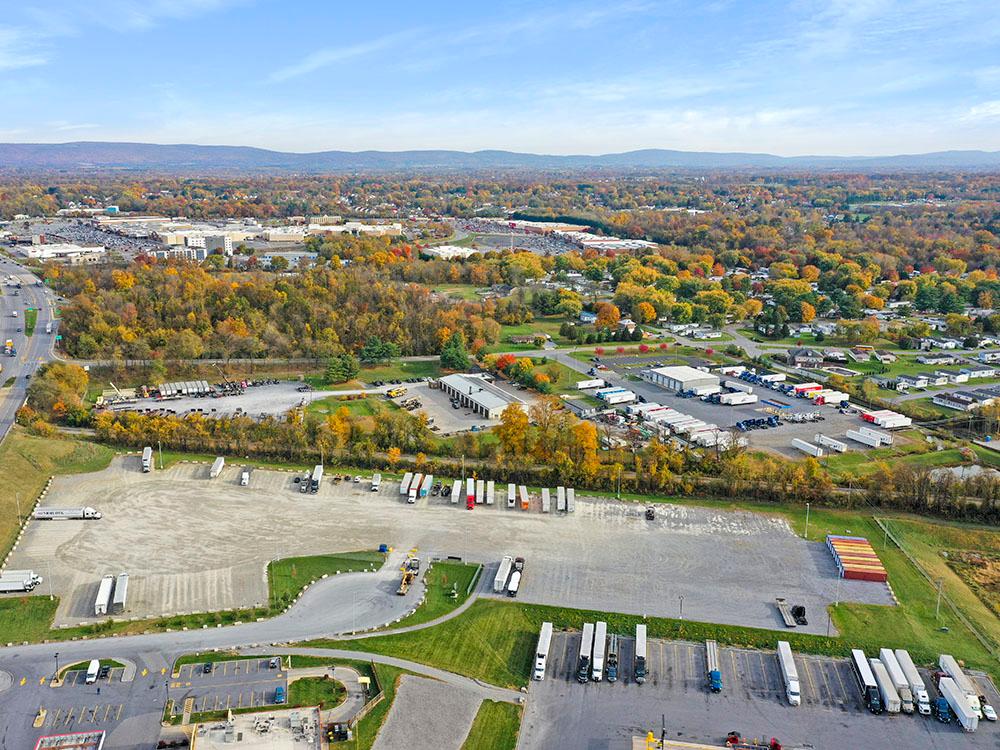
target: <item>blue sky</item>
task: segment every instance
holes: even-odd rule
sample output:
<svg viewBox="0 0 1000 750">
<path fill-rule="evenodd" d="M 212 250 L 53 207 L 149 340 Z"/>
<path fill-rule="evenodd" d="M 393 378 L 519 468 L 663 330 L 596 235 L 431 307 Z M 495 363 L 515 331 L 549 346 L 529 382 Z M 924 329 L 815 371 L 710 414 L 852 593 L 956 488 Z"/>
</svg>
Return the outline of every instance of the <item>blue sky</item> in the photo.
<svg viewBox="0 0 1000 750">
<path fill-rule="evenodd" d="M 532 2 L 348 2 L 326 0 L 4 0 L 0 23 L 0 141 L 124 140 L 246 145 L 295 151 L 332 149 L 493 148 L 553 153 L 597 153 L 649 148 L 813 154 L 881 154 L 969 148 L 1000 150 L 1000 0 L 812 0 Z"/>
</svg>

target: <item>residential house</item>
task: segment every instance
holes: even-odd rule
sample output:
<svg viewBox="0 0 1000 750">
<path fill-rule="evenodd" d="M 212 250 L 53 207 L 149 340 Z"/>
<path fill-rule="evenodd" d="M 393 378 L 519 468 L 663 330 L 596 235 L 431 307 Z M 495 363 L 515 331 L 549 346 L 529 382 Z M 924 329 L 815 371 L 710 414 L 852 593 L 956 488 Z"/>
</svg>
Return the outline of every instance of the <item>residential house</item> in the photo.
<svg viewBox="0 0 1000 750">
<path fill-rule="evenodd" d="M 991 366 L 985 365 L 971 364 L 961 368 L 961 372 L 967 374 L 970 379 L 974 379 L 991 378 L 996 377 L 997 370 Z"/>
<path fill-rule="evenodd" d="M 806 367 L 820 365 L 823 361 L 823 355 L 820 351 L 809 348 L 793 348 L 788 350 L 786 357 L 788 363 L 793 366 L 798 367 Z"/>
<path fill-rule="evenodd" d="M 826 361 L 832 362 L 847 363 L 847 356 L 843 351 L 835 349 L 828 349 L 823 352 L 823 355 Z"/>
<path fill-rule="evenodd" d="M 941 376 L 945 376 L 950 384 L 960 384 L 968 382 L 969 378 L 968 374 L 952 370 L 936 370 L 934 374 Z"/>
<path fill-rule="evenodd" d="M 897 356 L 891 352 L 883 350 L 876 350 L 872 356 L 879 362 L 883 364 L 890 364 L 897 361 Z"/>
<path fill-rule="evenodd" d="M 944 375 L 934 372 L 928 373 L 925 372 L 918 375 L 926 378 L 930 386 L 940 386 L 947 385 L 949 380 L 948 375 L 944 374 Z"/>
<path fill-rule="evenodd" d="M 929 381 L 927 377 L 923 375 L 912 375 L 905 374 L 897 376 L 897 387 L 901 385 L 904 388 L 925 388 L 929 386 Z"/>
<path fill-rule="evenodd" d="M 533 333 L 518 335 L 511 335 L 509 338 L 510 343 L 517 344 L 533 344 L 536 339 L 543 339 L 547 341 L 551 339 L 550 335 L 539 332 L 537 333 Z"/>
<path fill-rule="evenodd" d="M 579 321 L 584 324 L 592 324 L 596 322 L 597 318 L 597 314 L 593 312 L 586 311 L 582 311 L 579 315 Z"/>
<path fill-rule="evenodd" d="M 936 394 L 932 398 L 932 404 L 959 411 L 970 411 L 978 407 L 978 405 L 975 399 L 960 393 L 949 394 L 949 393 Z"/>
<path fill-rule="evenodd" d="M 959 361 L 955 356 L 941 353 L 919 355 L 916 359 L 917 363 L 928 365 L 946 365 L 955 364 Z"/>
<path fill-rule="evenodd" d="M 978 353 L 977 358 L 980 362 L 987 363 L 993 363 L 1000 362 L 1000 351 L 993 350 L 995 351 L 983 351 Z"/>
<path fill-rule="evenodd" d="M 847 351 L 847 356 L 855 362 L 867 362 L 871 359 L 872 351 L 871 349 L 855 347 Z"/>
</svg>

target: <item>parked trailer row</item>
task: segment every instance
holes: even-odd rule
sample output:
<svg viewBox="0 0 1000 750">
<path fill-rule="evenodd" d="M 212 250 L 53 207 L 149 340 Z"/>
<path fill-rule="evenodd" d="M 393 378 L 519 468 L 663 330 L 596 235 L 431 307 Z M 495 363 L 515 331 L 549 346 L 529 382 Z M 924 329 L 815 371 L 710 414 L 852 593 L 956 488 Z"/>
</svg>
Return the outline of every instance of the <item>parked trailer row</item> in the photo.
<svg viewBox="0 0 1000 750">
<path fill-rule="evenodd" d="M 814 457 L 821 457 L 825 454 L 823 448 L 798 438 L 793 438 L 791 442 L 791 446 L 802 452 Z"/>
<path fill-rule="evenodd" d="M 723 405 L 744 405 L 758 402 L 758 396 L 752 393 L 738 392 L 732 392 L 730 393 L 724 393 L 719 396 L 719 403 Z"/>
<path fill-rule="evenodd" d="M 952 677 L 942 677 L 938 683 L 938 688 L 941 693 L 954 713 L 958 722 L 966 732 L 974 732 L 978 728 L 979 710 L 974 710 L 970 704 L 966 693 Z"/>
<path fill-rule="evenodd" d="M 851 653 L 851 666 L 864 703 L 870 712 L 874 714 L 882 714 L 884 709 L 878 685 L 869 663 L 863 651 L 859 649 L 853 649 Z"/>
<path fill-rule="evenodd" d="M 877 448 L 881 446 L 882 442 L 880 438 L 855 430 L 848 430 L 846 433 L 846 437 L 851 440 L 858 442 L 873 448 Z"/>
<path fill-rule="evenodd" d="M 956 660 L 951 655 L 945 654 L 939 656 L 939 669 L 946 674 L 955 682 L 958 687 L 967 697 L 970 708 L 974 709 L 978 715 L 981 709 L 978 696 L 979 694 L 973 682 L 963 671 Z"/>
<path fill-rule="evenodd" d="M 818 445 L 839 453 L 843 453 L 847 451 L 848 447 L 846 443 L 824 435 L 818 432 L 814 437 L 814 442 Z"/>
<path fill-rule="evenodd" d="M 896 649 L 894 654 L 908 684 L 912 697 L 916 702 L 917 711 L 923 715 L 929 715 L 931 712 L 929 695 L 924 682 L 907 651 L 903 649 Z"/>
<path fill-rule="evenodd" d="M 877 439 L 883 445 L 892 445 L 893 441 L 893 436 L 889 433 L 882 431 L 873 429 L 868 427 L 863 426 L 858 428 L 858 432 L 859 432 Z"/>
<path fill-rule="evenodd" d="M 860 417 L 865 421 L 876 425 L 885 429 L 897 429 L 912 426 L 912 419 L 892 410 L 884 409 L 863 412 Z"/>
<path fill-rule="evenodd" d="M 900 708 L 903 713 L 912 714 L 914 710 L 913 694 L 908 681 L 892 649 L 882 648 L 879 653 L 879 660 L 884 666 L 900 700 Z"/>
</svg>

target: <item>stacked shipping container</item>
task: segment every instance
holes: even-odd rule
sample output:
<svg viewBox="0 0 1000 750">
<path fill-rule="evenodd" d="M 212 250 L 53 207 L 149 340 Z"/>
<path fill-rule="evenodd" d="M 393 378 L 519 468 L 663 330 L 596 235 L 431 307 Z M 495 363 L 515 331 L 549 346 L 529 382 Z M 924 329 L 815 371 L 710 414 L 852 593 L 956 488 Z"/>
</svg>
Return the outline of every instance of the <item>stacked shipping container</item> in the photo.
<svg viewBox="0 0 1000 750">
<path fill-rule="evenodd" d="M 887 581 L 887 573 L 879 558 L 867 539 L 859 537 L 852 537 L 836 535 L 827 535 L 827 545 L 834 557 L 841 576 L 846 579 L 850 579 L 883 582 Z"/>
</svg>

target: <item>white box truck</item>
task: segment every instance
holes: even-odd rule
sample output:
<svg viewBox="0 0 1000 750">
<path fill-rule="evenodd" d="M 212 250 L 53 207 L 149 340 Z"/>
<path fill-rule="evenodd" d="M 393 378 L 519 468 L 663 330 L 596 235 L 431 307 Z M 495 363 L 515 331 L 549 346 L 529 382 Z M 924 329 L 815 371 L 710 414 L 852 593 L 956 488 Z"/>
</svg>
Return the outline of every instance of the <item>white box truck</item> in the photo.
<svg viewBox="0 0 1000 750">
<path fill-rule="evenodd" d="M 458 479 L 454 481 L 452 490 L 451 499 L 451 504 L 458 504 L 461 498 L 463 489 L 463 481 Z"/>
<path fill-rule="evenodd" d="M 541 628 L 539 637 L 535 653 L 535 661 L 533 675 L 534 680 L 543 680 L 545 675 L 548 654 L 550 649 L 553 626 L 551 622 L 543 622 Z"/>
<path fill-rule="evenodd" d="M 786 696 L 790 705 L 797 706 L 801 704 L 801 699 L 798 675 L 797 670 L 789 642 L 785 641 L 779 641 L 777 647 L 777 656 L 786 692 Z"/>
<path fill-rule="evenodd" d="M 908 683 L 911 694 L 916 703 L 917 711 L 922 715 L 931 715 L 931 710 L 929 696 L 924 682 L 907 651 L 903 649 L 896 649 L 894 653 L 897 661 Z"/>
<path fill-rule="evenodd" d="M 100 670 L 100 663 L 98 659 L 94 659 L 89 662 L 86 674 L 85 681 L 86 684 L 93 684 L 97 681 Z"/>
<path fill-rule="evenodd" d="M 0 593 L 9 593 L 30 592 L 44 580 L 32 570 L 5 570 L 0 576 Z"/>
<path fill-rule="evenodd" d="M 515 483 L 509 483 L 507 493 L 507 508 L 514 508 L 516 504 L 517 496 L 517 492 Z"/>
<path fill-rule="evenodd" d="M 606 382 L 602 379 L 590 379 L 588 380 L 577 381 L 576 386 L 577 390 L 584 390 L 596 388 L 603 388 Z"/>
<path fill-rule="evenodd" d="M 33 518 L 37 520 L 98 520 L 102 518 L 102 513 L 89 506 L 68 508 L 64 507 L 58 507 L 36 508 L 33 514 Z"/>
<path fill-rule="evenodd" d="M 486 505 L 493 505 L 495 500 L 495 480 L 488 480 L 486 487 Z"/>
<path fill-rule="evenodd" d="M 886 668 L 880 659 L 870 658 L 869 663 L 879 689 L 884 709 L 888 713 L 900 713 L 901 709 L 901 700 L 890 677 Z"/>
<path fill-rule="evenodd" d="M 466 480 L 466 497 L 467 503 L 474 502 L 475 496 L 475 480 L 471 477 Z"/>
<path fill-rule="evenodd" d="M 814 442 L 818 445 L 839 453 L 847 452 L 848 446 L 843 442 L 824 435 L 820 433 L 817 433 L 814 438 Z"/>
<path fill-rule="evenodd" d="M 544 513 L 550 513 L 550 506 L 551 502 L 550 497 L 550 491 L 547 487 L 541 489 L 541 511 Z"/>
<path fill-rule="evenodd" d="M 974 732 L 978 728 L 979 714 L 969 705 L 968 697 L 952 677 L 942 677 L 939 682 L 938 687 L 942 695 L 946 700 L 956 716 L 958 722 L 966 732 Z"/>
<path fill-rule="evenodd" d="M 378 492 L 381 484 L 382 478 L 380 473 L 377 472 L 373 474 L 371 480 L 370 491 L 374 492 Z"/>
<path fill-rule="evenodd" d="M 908 682 L 899 663 L 892 649 L 882 648 L 879 654 L 879 659 L 884 666 L 892 683 L 895 688 L 900 700 L 901 712 L 910 714 L 914 713 L 914 705 L 913 696 Z"/>
<path fill-rule="evenodd" d="M 575 489 L 571 487 L 566 489 L 566 509 L 569 514 L 575 511 Z"/>
<path fill-rule="evenodd" d="M 222 472 L 224 468 L 225 464 L 225 458 L 220 456 L 215 459 L 212 466 L 210 470 L 210 478 L 214 479 L 218 477 Z"/>
<path fill-rule="evenodd" d="M 104 575 L 100 583 L 98 591 L 95 601 L 94 610 L 95 616 L 107 615 L 110 607 L 115 578 L 113 575 Z"/>
<path fill-rule="evenodd" d="M 150 473 L 153 467 L 152 462 L 153 454 L 151 446 L 146 446 L 143 450 L 141 459 L 142 471 L 144 473 Z"/>
<path fill-rule="evenodd" d="M 506 590 L 507 581 L 510 576 L 511 569 L 513 565 L 513 558 L 509 555 L 503 557 L 494 580 L 493 589 L 494 593 L 501 594 Z"/>
<path fill-rule="evenodd" d="M 582 630 L 577 669 L 576 678 L 579 683 L 586 683 L 590 680 L 591 662 L 593 647 L 594 623 L 584 623 Z"/>
<path fill-rule="evenodd" d="M 403 477 L 400 484 L 399 494 L 404 497 L 408 495 L 410 485 L 413 479 L 413 472 L 406 472 Z"/>
<path fill-rule="evenodd" d="M 646 628 L 646 624 L 638 624 L 636 628 L 635 649 L 633 669 L 633 675 L 637 684 L 643 684 L 647 677 L 647 657 Z"/>
<path fill-rule="evenodd" d="M 475 502 L 480 505 L 484 503 L 485 493 L 485 480 L 477 479 L 475 487 L 476 494 L 475 495 Z"/>
<path fill-rule="evenodd" d="M 593 648 L 591 677 L 594 682 L 603 681 L 604 663 L 607 635 L 607 624 L 603 621 L 598 621 L 595 626 Z"/>
</svg>

